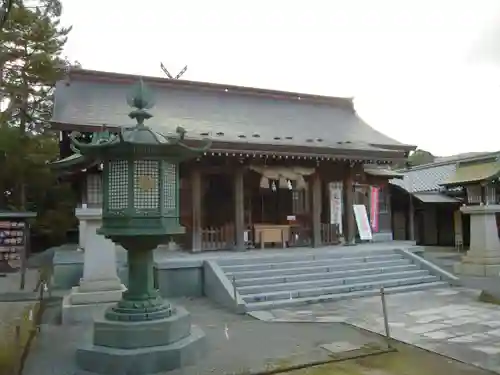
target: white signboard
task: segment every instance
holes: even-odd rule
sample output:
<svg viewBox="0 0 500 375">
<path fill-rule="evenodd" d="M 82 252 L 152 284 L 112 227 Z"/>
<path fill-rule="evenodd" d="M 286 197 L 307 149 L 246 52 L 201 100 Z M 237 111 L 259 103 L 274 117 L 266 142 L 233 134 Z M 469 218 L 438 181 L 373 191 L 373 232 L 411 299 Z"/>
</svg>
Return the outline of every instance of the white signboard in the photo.
<svg viewBox="0 0 500 375">
<path fill-rule="evenodd" d="M 357 205 L 353 205 L 354 214 L 359 234 L 361 240 L 368 241 L 372 241 L 372 233 L 367 213 L 366 206 L 364 205 L 359 205 L 355 204 Z"/>
<path fill-rule="evenodd" d="M 337 224 L 339 227 L 339 234 L 342 234 L 342 182 L 333 182 L 329 184 L 330 202 L 330 224 Z"/>
</svg>

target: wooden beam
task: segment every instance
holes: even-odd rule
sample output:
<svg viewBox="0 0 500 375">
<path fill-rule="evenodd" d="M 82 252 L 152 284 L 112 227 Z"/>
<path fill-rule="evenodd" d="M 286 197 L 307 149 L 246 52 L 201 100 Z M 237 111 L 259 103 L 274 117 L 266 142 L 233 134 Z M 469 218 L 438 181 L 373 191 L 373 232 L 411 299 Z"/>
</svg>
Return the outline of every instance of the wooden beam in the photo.
<svg viewBox="0 0 500 375">
<path fill-rule="evenodd" d="M 245 229 L 244 214 L 244 167 L 239 167 L 241 168 L 236 169 L 234 175 L 234 197 L 235 219 L 235 244 L 236 250 L 240 251 L 245 249 L 244 233 Z"/>
<path fill-rule="evenodd" d="M 321 179 L 319 173 L 314 173 L 311 179 L 311 188 L 312 216 L 312 243 L 313 247 L 318 247 L 322 245 L 321 236 L 321 212 L 322 204 L 321 183 Z"/>
<path fill-rule="evenodd" d="M 192 252 L 198 252 L 202 250 L 202 236 L 201 219 L 202 215 L 201 194 L 201 174 L 199 168 L 193 168 L 191 172 L 191 182 L 192 204 Z"/>
<path fill-rule="evenodd" d="M 354 245 L 355 243 L 356 224 L 355 219 L 353 207 L 354 201 L 354 175 L 355 171 L 352 165 L 349 164 L 346 169 L 343 182 L 344 196 L 344 207 L 345 227 L 344 231 L 345 235 L 345 241 L 346 245 Z"/>
</svg>

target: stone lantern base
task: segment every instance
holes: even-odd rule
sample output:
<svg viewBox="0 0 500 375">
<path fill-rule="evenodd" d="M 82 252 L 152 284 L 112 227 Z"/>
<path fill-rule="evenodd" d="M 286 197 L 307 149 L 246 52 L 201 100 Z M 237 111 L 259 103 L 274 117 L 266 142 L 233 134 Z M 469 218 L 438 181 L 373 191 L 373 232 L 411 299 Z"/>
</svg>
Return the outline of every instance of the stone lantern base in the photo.
<svg viewBox="0 0 500 375">
<path fill-rule="evenodd" d="M 200 328 L 191 325 L 190 315 L 184 308 L 177 306 L 174 313 L 170 317 L 156 320 L 132 322 L 112 321 L 103 318 L 94 320 L 94 341 L 87 346 L 76 350 L 76 363 L 79 369 L 89 373 L 112 375 L 138 375 L 153 374 L 173 370 L 194 364 L 206 354 L 206 342 L 204 333 Z"/>
<path fill-rule="evenodd" d="M 500 211 L 500 205 L 482 205 L 480 206 L 465 206 L 461 207 L 462 213 L 470 215 L 470 249 L 460 262 L 454 265 L 454 273 L 461 275 L 476 276 L 499 276 L 500 272 L 500 241 L 498 235 L 496 219 L 496 213 Z"/>
</svg>

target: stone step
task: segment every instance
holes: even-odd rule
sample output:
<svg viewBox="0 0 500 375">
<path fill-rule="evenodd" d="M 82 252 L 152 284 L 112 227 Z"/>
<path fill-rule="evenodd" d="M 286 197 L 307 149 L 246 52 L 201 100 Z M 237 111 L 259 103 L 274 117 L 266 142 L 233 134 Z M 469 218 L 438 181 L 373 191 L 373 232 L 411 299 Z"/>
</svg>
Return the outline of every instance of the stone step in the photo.
<svg viewBox="0 0 500 375">
<path fill-rule="evenodd" d="M 310 265 L 298 264 L 294 267 L 247 271 L 225 272 L 226 276 L 231 280 L 233 277 L 237 280 L 248 278 L 267 277 L 285 275 L 294 275 L 312 273 L 332 272 L 344 270 L 360 269 L 363 268 L 391 267 L 412 264 L 409 260 L 401 258 L 394 259 L 377 261 L 372 261 L 368 263 L 352 262 L 340 262 L 337 260 L 326 261 L 319 265 L 312 266 Z"/>
<path fill-rule="evenodd" d="M 421 277 L 425 277 L 429 275 L 426 270 L 415 269 L 408 271 L 372 274 L 365 275 L 361 272 L 356 276 L 340 278 L 320 279 L 321 280 L 313 279 L 296 282 L 288 282 L 277 284 L 261 284 L 236 288 L 238 292 L 243 297 L 252 294 L 262 294 L 274 292 L 316 289 L 333 286 L 342 286 L 357 285 L 362 283 L 375 282 L 383 282 L 395 279 L 404 279 Z"/>
<path fill-rule="evenodd" d="M 334 294 L 321 294 L 317 296 L 278 300 L 246 303 L 246 311 L 253 311 L 264 310 L 277 309 L 310 304 L 331 302 L 339 300 L 355 298 L 372 296 L 381 294 L 379 288 L 375 289 L 364 290 Z M 424 290 L 434 288 L 441 288 L 449 286 L 449 284 L 443 281 L 433 281 L 431 282 L 400 286 L 388 287 L 384 287 L 386 294 L 391 294 L 409 292 Z"/>
<path fill-rule="evenodd" d="M 245 263 L 236 265 L 224 266 L 221 267 L 224 272 L 229 273 L 252 271 L 268 270 L 285 269 L 299 267 L 319 266 L 327 264 L 364 263 L 403 259 L 401 255 L 394 253 L 378 255 L 367 255 L 360 256 L 354 255 L 342 258 L 330 258 L 311 260 L 289 260 L 285 261 L 277 260 L 273 262 L 263 263 L 253 263 L 253 259 L 249 260 Z"/>
<path fill-rule="evenodd" d="M 267 285 L 296 282 L 312 280 L 320 280 L 325 279 L 350 277 L 360 275 L 366 275 L 393 272 L 399 272 L 411 270 L 420 270 L 415 264 L 405 264 L 396 266 L 382 267 L 358 268 L 347 270 L 343 270 L 331 272 L 315 272 L 302 274 L 276 275 L 263 277 L 247 278 L 236 278 L 236 287 L 243 287 L 263 284 Z M 373 264 L 371 262 L 367 267 Z M 323 266 L 319 269 L 323 270 Z"/>
<path fill-rule="evenodd" d="M 243 300 L 247 303 L 267 301 L 308 297 L 315 297 L 321 295 L 335 294 L 352 292 L 370 289 L 378 289 L 383 286 L 384 288 L 437 281 L 437 277 L 430 275 L 425 276 L 409 277 L 407 278 L 383 280 L 371 282 L 365 282 L 348 285 L 337 285 L 324 287 L 310 288 L 281 291 L 263 293 L 249 294 L 242 296 Z"/>
<path fill-rule="evenodd" d="M 349 248 L 349 250 L 321 251 L 315 251 L 312 253 L 303 253 L 296 250 L 291 251 L 289 254 L 284 254 L 282 250 L 278 253 L 261 255 L 250 257 L 234 257 L 222 258 L 218 260 L 219 266 L 223 267 L 228 266 L 245 264 L 251 261 L 252 264 L 280 263 L 290 261 L 306 261 L 326 259 L 334 259 L 347 258 L 355 256 L 365 256 L 382 255 L 395 254 L 394 250 L 360 250 Z M 265 250 L 266 254 L 269 251 Z"/>
</svg>

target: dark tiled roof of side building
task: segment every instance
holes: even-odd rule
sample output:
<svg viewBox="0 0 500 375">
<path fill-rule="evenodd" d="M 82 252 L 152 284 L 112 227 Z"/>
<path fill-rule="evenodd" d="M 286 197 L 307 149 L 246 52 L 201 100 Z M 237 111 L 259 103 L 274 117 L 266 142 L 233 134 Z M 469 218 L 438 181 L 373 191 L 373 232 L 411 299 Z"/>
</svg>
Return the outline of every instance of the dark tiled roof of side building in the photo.
<svg viewBox="0 0 500 375">
<path fill-rule="evenodd" d="M 251 88 L 227 85 L 149 77 L 143 77 L 144 81 L 154 94 L 156 105 L 151 111 L 154 116 L 147 124 L 162 134 L 174 132 L 178 125 L 187 129 L 187 136 L 193 138 L 209 137 L 216 141 L 244 144 L 256 144 L 276 146 L 298 146 L 378 152 L 389 151 L 399 152 L 411 150 L 415 147 L 401 143 L 372 128 L 357 115 L 351 98 L 339 98 Z M 75 128 L 90 126 L 99 127 L 103 125 L 112 127 L 133 125 L 133 121 L 127 116 L 131 109 L 127 106 L 126 98 L 130 85 L 138 80 L 138 76 L 78 69 L 70 72 L 68 80 L 57 82 L 54 113 L 52 120 L 54 128 L 66 123 Z"/>
<path fill-rule="evenodd" d="M 409 170 L 401 169 L 397 171 L 404 175 L 403 179 L 394 179 L 390 180 L 391 184 L 398 186 L 412 193 L 421 192 L 427 192 L 438 191 L 442 189 L 441 184 L 455 174 L 458 163 L 479 160 L 489 158 L 496 155 L 500 155 L 500 152 L 479 152 L 477 153 L 467 153 L 444 158 L 440 158 L 437 162 L 425 164 L 413 167 Z"/>
</svg>

